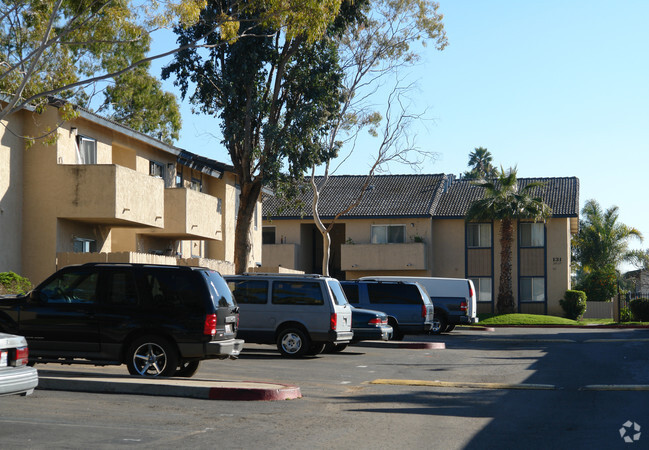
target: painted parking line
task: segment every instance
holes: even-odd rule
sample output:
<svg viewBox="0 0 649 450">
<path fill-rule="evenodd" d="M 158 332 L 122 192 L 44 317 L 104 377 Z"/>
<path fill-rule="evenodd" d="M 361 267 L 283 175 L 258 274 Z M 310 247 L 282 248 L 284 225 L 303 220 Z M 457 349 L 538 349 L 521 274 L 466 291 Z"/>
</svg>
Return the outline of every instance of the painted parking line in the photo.
<svg viewBox="0 0 649 450">
<path fill-rule="evenodd" d="M 529 343 L 575 343 L 579 341 L 571 339 L 549 338 L 551 339 L 535 339 L 523 338 L 519 339 L 511 338 L 480 338 L 474 340 L 478 341 L 485 342 L 493 342 L 516 343 L 520 344 Z"/>
<path fill-rule="evenodd" d="M 586 385 L 588 386 L 581 387 L 580 390 L 591 391 L 649 391 L 649 385 Z"/>
<path fill-rule="evenodd" d="M 527 384 L 523 383 L 519 384 L 497 383 L 477 382 L 453 382 L 434 380 L 436 381 L 424 380 L 412 380 L 390 379 L 378 379 L 370 382 L 370 384 L 395 385 L 414 386 L 442 387 L 451 388 L 486 389 L 490 389 L 529 390 L 554 390 L 558 389 L 555 385 L 543 384 Z"/>
</svg>

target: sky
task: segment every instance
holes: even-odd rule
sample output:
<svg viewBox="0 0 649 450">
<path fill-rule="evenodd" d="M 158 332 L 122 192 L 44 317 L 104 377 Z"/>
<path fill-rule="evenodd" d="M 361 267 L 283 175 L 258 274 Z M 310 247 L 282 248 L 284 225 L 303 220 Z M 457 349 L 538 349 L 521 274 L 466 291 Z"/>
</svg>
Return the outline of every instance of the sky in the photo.
<svg viewBox="0 0 649 450">
<path fill-rule="evenodd" d="M 419 147 L 437 155 L 422 166 L 421 173 L 459 174 L 467 170 L 468 156 L 475 147 L 486 147 L 492 155 L 495 166 L 517 167 L 519 177 L 577 177 L 580 182 L 580 207 L 589 199 L 595 199 L 602 208 L 619 207 L 619 222 L 637 228 L 647 237 L 645 243 L 631 242 L 631 248 L 649 248 L 649 199 L 645 178 L 649 165 L 649 2 L 642 0 L 597 1 L 567 0 L 524 1 L 516 0 L 439 0 L 449 44 L 442 52 L 431 45 L 421 50 L 421 61 L 407 75 L 418 86 L 413 111 L 426 111 L 427 120 L 417 124 L 410 130 Z M 180 104 L 184 124 L 176 146 L 229 164 L 229 156 L 220 142 L 217 119 L 191 114 L 191 105 L 186 100 Z M 361 140 L 354 153 L 335 174 L 366 174 L 377 142 L 369 137 Z M 172 33 L 155 37 L 154 46 L 168 46 L 174 39 Z M 408 166 L 392 164 L 388 173 L 402 174 L 415 172 Z M 164 85 L 165 89 L 180 95 L 169 79 Z M 158 76 L 163 60 L 152 67 L 152 73 Z M 380 104 L 388 94 L 378 93 L 376 103 Z"/>
</svg>

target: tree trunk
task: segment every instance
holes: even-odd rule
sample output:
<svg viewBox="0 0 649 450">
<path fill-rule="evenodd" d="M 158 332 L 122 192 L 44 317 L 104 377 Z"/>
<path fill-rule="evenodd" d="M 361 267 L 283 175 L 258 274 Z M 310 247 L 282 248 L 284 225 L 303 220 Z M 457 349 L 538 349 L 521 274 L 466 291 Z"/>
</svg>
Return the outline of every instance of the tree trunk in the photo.
<svg viewBox="0 0 649 450">
<path fill-rule="evenodd" d="M 313 176 L 311 178 L 311 183 L 313 192 L 312 213 L 315 224 L 322 236 L 323 244 L 322 271 L 322 276 L 329 276 L 329 271 L 330 251 L 331 241 L 329 232 L 322 222 L 318 212 L 319 192 Z"/>
<path fill-rule="evenodd" d="M 510 219 L 502 219 L 500 234 L 501 254 L 501 269 L 499 287 L 497 301 L 497 313 L 502 314 L 511 313 L 515 312 L 515 304 L 512 289 L 512 251 L 513 229 L 513 221 Z"/>
<path fill-rule="evenodd" d="M 236 221 L 235 235 L 234 256 L 235 271 L 238 275 L 247 271 L 252 248 L 251 231 L 252 221 L 256 206 L 261 190 L 261 182 L 255 181 L 241 182 L 241 189 L 237 220 Z"/>
</svg>

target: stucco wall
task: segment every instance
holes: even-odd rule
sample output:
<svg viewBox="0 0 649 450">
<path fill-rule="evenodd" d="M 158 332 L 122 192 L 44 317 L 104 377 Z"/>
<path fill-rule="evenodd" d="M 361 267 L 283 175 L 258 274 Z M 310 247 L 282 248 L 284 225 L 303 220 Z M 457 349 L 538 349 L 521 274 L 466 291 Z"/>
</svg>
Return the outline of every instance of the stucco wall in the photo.
<svg viewBox="0 0 649 450">
<path fill-rule="evenodd" d="M 0 255 L 0 272 L 11 271 L 21 274 L 22 267 L 21 246 L 22 240 L 22 216 L 23 190 L 22 186 L 23 176 L 23 162 L 24 142 L 19 136 L 24 134 L 22 123 L 24 114 L 16 113 L 0 123 L 0 240 L 1 244 Z"/>
<path fill-rule="evenodd" d="M 465 221 L 462 219 L 435 219 L 432 226 L 433 232 L 433 243 L 434 247 L 433 252 L 432 276 L 436 277 L 465 278 Z"/>
</svg>

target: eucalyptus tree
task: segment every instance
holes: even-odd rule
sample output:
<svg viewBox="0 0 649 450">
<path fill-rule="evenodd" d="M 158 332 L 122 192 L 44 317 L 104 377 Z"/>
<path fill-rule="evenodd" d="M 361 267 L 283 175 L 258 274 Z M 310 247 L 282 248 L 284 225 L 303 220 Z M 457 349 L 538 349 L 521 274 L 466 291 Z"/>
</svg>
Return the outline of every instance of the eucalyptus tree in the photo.
<svg viewBox="0 0 649 450">
<path fill-rule="evenodd" d="M 539 197 L 534 197 L 530 194 L 532 189 L 545 186 L 539 182 L 531 182 L 524 185 L 518 181 L 516 168 L 511 168 L 506 171 L 501 168 L 494 179 L 475 181 L 474 184 L 484 189 L 483 197 L 473 202 L 470 206 L 465 218 L 467 222 L 474 221 L 500 221 L 500 276 L 497 300 L 497 310 L 500 314 L 514 312 L 515 306 L 512 284 L 512 245 L 514 241 L 514 224 L 516 220 L 524 220 L 543 221 L 551 216 L 551 208 Z"/>
<path fill-rule="evenodd" d="M 235 270 L 239 273 L 247 270 L 251 248 L 250 229 L 255 208 L 263 187 L 276 185 L 299 176 L 316 161 L 326 158 L 331 150 L 323 146 L 321 136 L 328 130 L 330 119 L 338 114 L 342 95 L 341 86 L 342 74 L 334 41 L 329 37 L 342 31 L 361 14 L 365 0 L 347 0 L 341 5 L 340 0 L 306 0 L 299 2 L 300 8 L 292 9 L 285 20 L 273 15 L 269 20 L 265 7 L 237 9 L 244 4 L 227 0 L 211 0 L 201 13 L 199 22 L 189 28 L 175 28 L 178 46 L 185 48 L 176 54 L 174 60 L 163 69 L 163 79 L 173 75 L 183 98 L 188 97 L 198 112 L 218 117 L 225 147 L 231 159 L 240 187 L 238 214 L 235 231 Z M 209 33 L 225 14 L 233 11 L 247 28 L 247 37 L 222 43 L 224 38 L 220 32 Z M 202 43 L 202 51 L 187 45 L 198 41 Z"/>
<path fill-rule="evenodd" d="M 240 21 L 241 11 L 264 8 L 258 19 L 270 23 L 284 23 L 294 32 L 308 27 L 316 27 L 319 18 L 305 19 L 302 11 L 292 11 L 284 0 L 243 0 L 230 2 L 238 7 L 223 11 L 197 40 L 185 43 L 184 47 L 170 46 L 158 54 L 148 56 L 151 34 L 162 28 L 185 27 L 195 23 L 207 0 L 0 0 L 0 121 L 27 106 L 43 111 L 52 96 L 71 101 L 63 107 L 64 119 L 74 117 L 73 104 L 84 106 L 94 105 L 93 96 L 100 91 L 105 98 L 100 107 L 103 112 L 141 131 L 155 134 L 167 141 L 174 140 L 180 127 L 180 117 L 174 96 L 162 91 L 160 82 L 148 73 L 150 62 L 189 47 L 197 47 L 199 39 L 218 31 L 221 40 L 210 44 L 218 45 L 247 34 L 250 24 Z M 316 13 L 326 5 L 311 10 Z M 328 0 L 322 4 L 327 5 L 336 0 Z"/>
<path fill-rule="evenodd" d="M 336 38 L 343 73 L 342 86 L 343 93 L 340 114 L 333 116 L 322 143 L 328 150 L 323 158 L 311 167 L 310 185 L 313 192 L 312 211 L 314 221 L 323 239 L 322 273 L 328 276 L 331 242 L 329 233 L 339 218 L 356 207 L 361 202 L 367 187 L 375 173 L 385 169 L 390 162 L 398 162 L 417 168 L 424 159 L 435 156 L 432 152 L 420 150 L 410 132 L 410 127 L 414 121 L 422 119 L 423 114 L 412 111 L 412 106 L 408 96 L 416 85 L 402 83 L 403 78 L 400 74 L 417 63 L 427 44 L 433 43 L 435 50 L 443 50 L 448 43 L 443 23 L 443 15 L 438 12 L 439 4 L 430 0 L 373 0 L 366 8 L 366 13 L 362 21 L 355 22 Z M 379 140 L 374 148 L 360 150 L 367 152 L 369 161 L 366 179 L 358 194 L 334 216 L 325 227 L 318 211 L 319 199 L 328 182 L 331 164 L 345 146 L 350 147 L 344 154 L 343 161 L 356 151 L 356 139 L 363 129 Z M 315 173 L 318 166 L 323 166 L 324 174 L 316 183 Z M 383 95 L 386 101 L 381 114 L 376 106 Z M 419 43 L 422 47 L 412 48 Z M 389 80 L 390 75 L 394 77 L 394 81 Z"/>
</svg>

